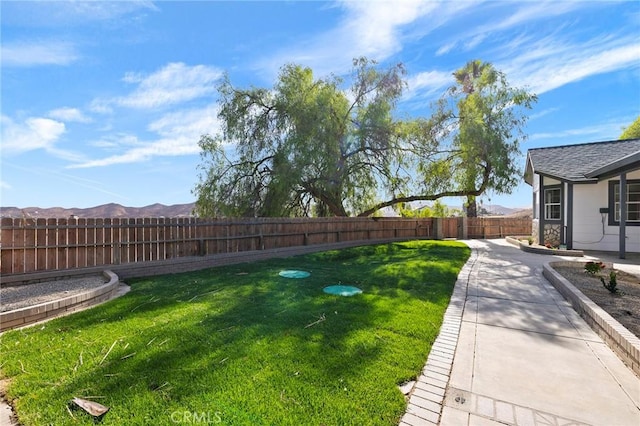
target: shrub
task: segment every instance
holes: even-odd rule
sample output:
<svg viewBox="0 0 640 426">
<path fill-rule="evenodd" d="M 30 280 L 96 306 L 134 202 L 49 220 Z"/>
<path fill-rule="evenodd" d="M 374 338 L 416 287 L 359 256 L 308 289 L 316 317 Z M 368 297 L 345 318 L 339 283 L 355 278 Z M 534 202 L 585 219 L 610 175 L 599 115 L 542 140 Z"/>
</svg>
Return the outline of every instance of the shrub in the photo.
<svg viewBox="0 0 640 426">
<path fill-rule="evenodd" d="M 609 282 L 607 283 L 603 277 L 599 277 L 603 285 L 609 292 L 613 294 L 617 293 L 617 283 L 616 272 L 612 270 L 609 274 Z"/>
<path fill-rule="evenodd" d="M 600 261 L 596 262 L 592 261 L 590 261 L 585 264 L 584 268 L 586 272 L 592 275 L 594 275 L 601 271 L 601 270 L 605 268 L 604 262 Z"/>
</svg>

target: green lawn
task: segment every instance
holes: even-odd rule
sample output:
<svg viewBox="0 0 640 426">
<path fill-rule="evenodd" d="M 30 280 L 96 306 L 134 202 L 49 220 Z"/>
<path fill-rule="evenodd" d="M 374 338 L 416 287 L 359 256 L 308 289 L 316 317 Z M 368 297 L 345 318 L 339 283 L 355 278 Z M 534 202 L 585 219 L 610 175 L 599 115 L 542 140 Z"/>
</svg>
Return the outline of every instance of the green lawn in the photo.
<svg viewBox="0 0 640 426">
<path fill-rule="evenodd" d="M 458 273 L 471 252 L 462 242 L 415 241 L 326 252 L 129 281 L 131 292 L 125 296 L 95 308 L 29 328 L 8 332 L 0 337 L 0 376 L 11 379 L 7 397 L 13 400 L 23 425 L 93 424 L 87 413 L 66 409 L 72 397 L 82 397 L 112 407 L 103 420 L 104 425 L 208 423 L 252 425 L 330 425 L 397 424 L 407 406 L 397 385 L 418 376 L 436 337 Z M 322 293 L 325 286 L 340 283 L 358 286 L 364 292 L 351 298 Z M 306 279 L 286 279 L 277 274 L 283 269 L 301 269 L 312 273 Z"/>
</svg>

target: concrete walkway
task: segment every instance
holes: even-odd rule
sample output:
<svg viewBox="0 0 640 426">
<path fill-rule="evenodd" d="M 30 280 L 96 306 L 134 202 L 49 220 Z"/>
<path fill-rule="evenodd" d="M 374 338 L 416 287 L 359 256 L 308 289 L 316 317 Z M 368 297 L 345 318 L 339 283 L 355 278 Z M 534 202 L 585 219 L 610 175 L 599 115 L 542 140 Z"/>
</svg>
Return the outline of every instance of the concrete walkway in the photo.
<svg viewBox="0 0 640 426">
<path fill-rule="evenodd" d="M 440 335 L 434 344 L 423 373 L 415 387 L 401 425 L 567 425 L 640 426 L 640 380 L 590 328 L 542 275 L 542 265 L 559 257 L 527 253 L 502 240 L 472 240 L 465 242 L 474 250 L 471 257 L 461 272 Z M 640 266 L 631 264 L 632 272 L 640 273 Z M 585 260 L 571 257 L 563 260 Z"/>
</svg>

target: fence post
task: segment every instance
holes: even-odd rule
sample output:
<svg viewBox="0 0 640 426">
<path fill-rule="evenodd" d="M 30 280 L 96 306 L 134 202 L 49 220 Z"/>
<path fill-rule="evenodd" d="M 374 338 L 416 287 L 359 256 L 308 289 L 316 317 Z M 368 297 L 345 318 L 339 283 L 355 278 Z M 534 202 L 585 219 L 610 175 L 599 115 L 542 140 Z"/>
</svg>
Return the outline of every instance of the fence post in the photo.
<svg viewBox="0 0 640 426">
<path fill-rule="evenodd" d="M 435 238 L 438 240 L 442 240 L 444 236 L 443 229 L 443 218 L 437 217 L 439 218 L 435 218 L 434 229 Z"/>
<path fill-rule="evenodd" d="M 197 240 L 197 251 L 199 256 L 205 256 L 206 254 L 206 243 L 204 239 L 201 238 Z"/>
<path fill-rule="evenodd" d="M 121 241 L 116 241 L 118 242 L 114 242 L 112 247 L 113 253 L 112 257 L 113 259 L 113 263 L 117 265 L 121 264 Z"/>
</svg>

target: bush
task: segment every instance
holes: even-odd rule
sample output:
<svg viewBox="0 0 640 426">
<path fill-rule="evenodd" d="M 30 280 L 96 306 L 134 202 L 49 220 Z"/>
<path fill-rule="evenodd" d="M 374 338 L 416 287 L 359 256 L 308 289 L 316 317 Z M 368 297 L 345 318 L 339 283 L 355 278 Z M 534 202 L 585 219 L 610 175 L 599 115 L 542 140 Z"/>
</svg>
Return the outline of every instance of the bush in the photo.
<svg viewBox="0 0 640 426">
<path fill-rule="evenodd" d="M 585 272 L 589 273 L 590 275 L 594 275 L 601 271 L 601 270 L 605 268 L 604 262 L 600 261 L 596 262 L 592 261 L 588 261 L 584 266 Z"/>
<path fill-rule="evenodd" d="M 617 283 L 616 272 L 612 270 L 609 274 L 609 282 L 607 283 L 603 277 L 599 277 L 603 285 L 609 292 L 613 294 L 617 293 Z"/>
</svg>

